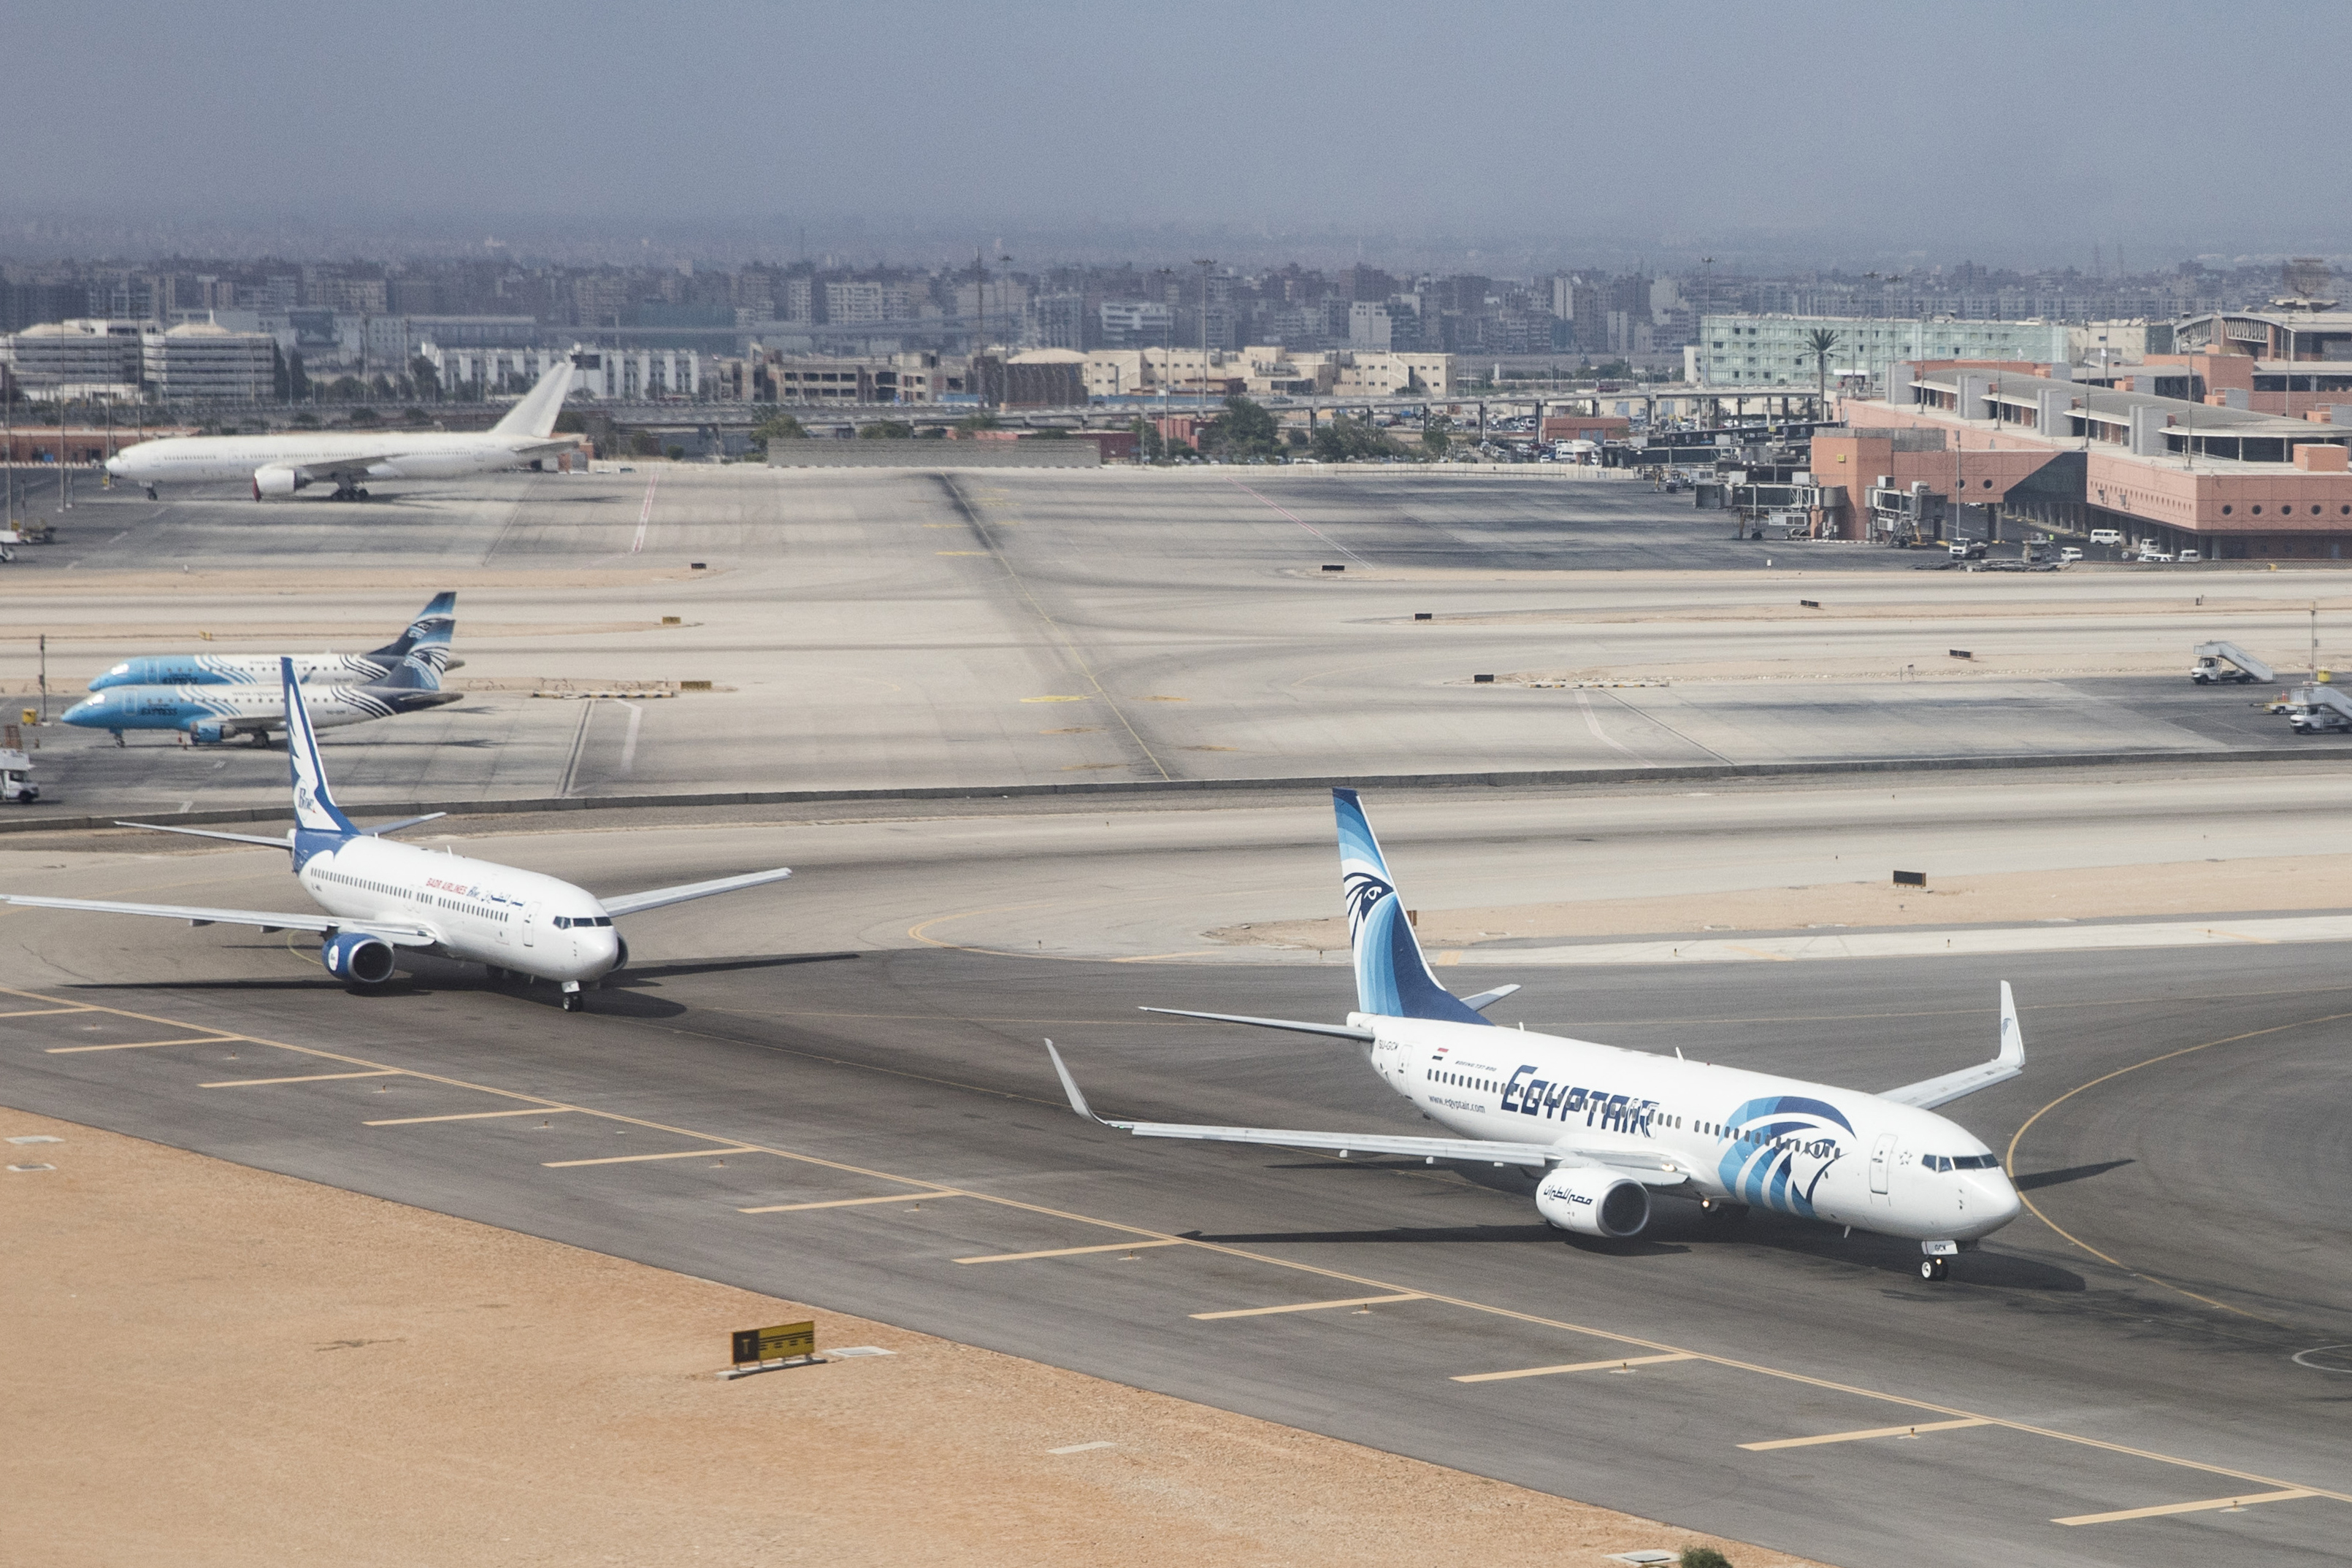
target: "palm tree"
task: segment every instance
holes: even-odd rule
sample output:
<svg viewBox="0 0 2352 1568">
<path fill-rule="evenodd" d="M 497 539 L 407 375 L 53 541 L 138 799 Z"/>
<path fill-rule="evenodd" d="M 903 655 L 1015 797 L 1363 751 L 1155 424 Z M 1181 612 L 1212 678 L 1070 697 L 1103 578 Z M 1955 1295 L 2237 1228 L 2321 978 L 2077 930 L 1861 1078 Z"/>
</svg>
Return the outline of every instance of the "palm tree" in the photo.
<svg viewBox="0 0 2352 1568">
<path fill-rule="evenodd" d="M 1807 333 L 1804 341 L 1806 349 L 1817 359 L 1817 417 L 1826 416 L 1826 361 L 1829 354 L 1835 350 L 1841 340 L 1840 334 L 1833 329 L 1819 327 Z"/>
</svg>

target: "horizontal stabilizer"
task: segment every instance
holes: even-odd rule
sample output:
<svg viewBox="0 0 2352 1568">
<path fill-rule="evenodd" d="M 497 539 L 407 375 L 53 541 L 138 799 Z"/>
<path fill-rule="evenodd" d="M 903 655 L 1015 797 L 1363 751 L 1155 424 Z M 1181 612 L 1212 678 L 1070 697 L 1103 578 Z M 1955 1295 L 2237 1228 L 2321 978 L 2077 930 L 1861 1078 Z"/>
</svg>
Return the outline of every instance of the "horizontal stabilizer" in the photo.
<svg viewBox="0 0 2352 1568">
<path fill-rule="evenodd" d="M 793 874 L 789 869 L 780 868 L 693 883 L 677 885 L 599 900 L 604 911 L 611 915 L 621 916 L 783 880 Z"/>
<path fill-rule="evenodd" d="M 1461 998 L 1464 1005 L 1481 1012 L 1495 1003 L 1522 989 L 1522 985 L 1513 982 Z"/>
<path fill-rule="evenodd" d="M 437 811 L 399 820 L 362 830 L 363 836 L 381 836 L 444 818 L 448 813 Z"/>
<path fill-rule="evenodd" d="M 2024 1068 L 2024 1050 L 2011 983 L 2000 983 L 2000 1046 L 1998 1055 L 1990 1061 L 1883 1092 L 1880 1098 L 1923 1109 L 1932 1109 L 2020 1075 Z"/>
<path fill-rule="evenodd" d="M 286 836 L 272 837 L 156 824 L 151 824 L 119 821 L 113 825 L 254 844 L 283 849 L 289 847 L 289 838 Z"/>
<path fill-rule="evenodd" d="M 1368 1042 L 1377 1038 L 1371 1030 L 1348 1025 L 1333 1025 L 1249 1016 L 1145 1007 L 1138 1009 L 1147 1012 L 1318 1035 Z"/>
</svg>

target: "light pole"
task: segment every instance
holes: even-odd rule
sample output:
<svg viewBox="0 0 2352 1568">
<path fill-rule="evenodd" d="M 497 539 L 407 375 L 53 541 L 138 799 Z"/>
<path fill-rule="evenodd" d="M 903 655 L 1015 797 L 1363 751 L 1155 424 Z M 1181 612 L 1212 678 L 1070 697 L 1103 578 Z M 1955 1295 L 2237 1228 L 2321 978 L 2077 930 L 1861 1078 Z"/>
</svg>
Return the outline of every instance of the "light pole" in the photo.
<svg viewBox="0 0 2352 1568">
<path fill-rule="evenodd" d="M 1007 291 L 1011 281 L 1009 268 L 1014 258 L 1000 254 L 999 307 L 1005 319 L 1004 352 L 1000 361 L 1000 407 L 1009 406 L 1010 378 L 1009 362 L 1012 350 L 1011 341 L 1013 335 Z"/>
<path fill-rule="evenodd" d="M 1200 312 L 1201 327 L 1201 359 L 1197 388 L 1199 406 L 1202 416 L 1205 420 L 1206 396 L 1206 372 L 1208 361 L 1208 319 L 1210 271 L 1215 264 L 1212 258 L 1194 258 L 1193 264 L 1203 269 Z"/>
<path fill-rule="evenodd" d="M 1161 375 L 1162 412 L 1160 427 L 1164 456 L 1169 427 L 1172 371 L 1172 342 L 1173 302 L 1169 297 L 1171 290 L 1173 269 L 1163 267 L 1156 271 L 1162 279 L 1163 332 L 1163 361 Z"/>
</svg>

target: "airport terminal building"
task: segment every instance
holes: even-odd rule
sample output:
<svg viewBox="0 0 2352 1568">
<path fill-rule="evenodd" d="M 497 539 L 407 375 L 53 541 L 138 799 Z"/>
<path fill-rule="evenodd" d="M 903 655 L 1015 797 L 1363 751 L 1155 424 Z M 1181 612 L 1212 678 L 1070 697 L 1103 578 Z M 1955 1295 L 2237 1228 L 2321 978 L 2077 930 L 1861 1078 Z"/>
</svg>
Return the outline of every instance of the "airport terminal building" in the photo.
<svg viewBox="0 0 2352 1568">
<path fill-rule="evenodd" d="M 2252 407 L 2252 384 L 2291 373 L 2242 354 L 2157 357 L 2094 382 L 2068 365 L 2021 361 L 1897 362 L 1881 371 L 1886 396 L 1839 400 L 1845 431 L 1817 434 L 1811 460 L 1830 513 L 1827 530 L 1852 540 L 1896 537 L 1927 498 L 1945 516 L 1957 504 L 1985 509 L 1994 522 L 2079 534 L 2112 528 L 2129 544 L 2210 559 L 2352 559 L 2352 389 L 2342 405 L 2313 403 L 2292 414 Z M 2172 393 L 2139 390 L 2144 382 Z M 2296 380 L 2313 379 L 2298 363 Z"/>
</svg>

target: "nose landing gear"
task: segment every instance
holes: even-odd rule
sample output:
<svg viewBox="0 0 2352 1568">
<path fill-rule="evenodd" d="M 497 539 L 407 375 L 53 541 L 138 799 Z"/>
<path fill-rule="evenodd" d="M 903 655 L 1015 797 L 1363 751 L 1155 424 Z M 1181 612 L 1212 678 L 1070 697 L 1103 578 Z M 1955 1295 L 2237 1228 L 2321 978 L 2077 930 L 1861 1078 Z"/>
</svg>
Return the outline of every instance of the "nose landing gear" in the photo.
<svg viewBox="0 0 2352 1568">
<path fill-rule="evenodd" d="M 584 1010 L 584 997 L 582 992 L 580 981 L 572 980 L 563 982 L 562 1010 L 569 1012 L 578 1012 Z"/>
<path fill-rule="evenodd" d="M 1937 1257 L 1923 1259 L 1919 1266 L 1919 1277 L 1927 1281 L 1942 1281 L 1948 1278 L 1948 1260 Z"/>
</svg>

